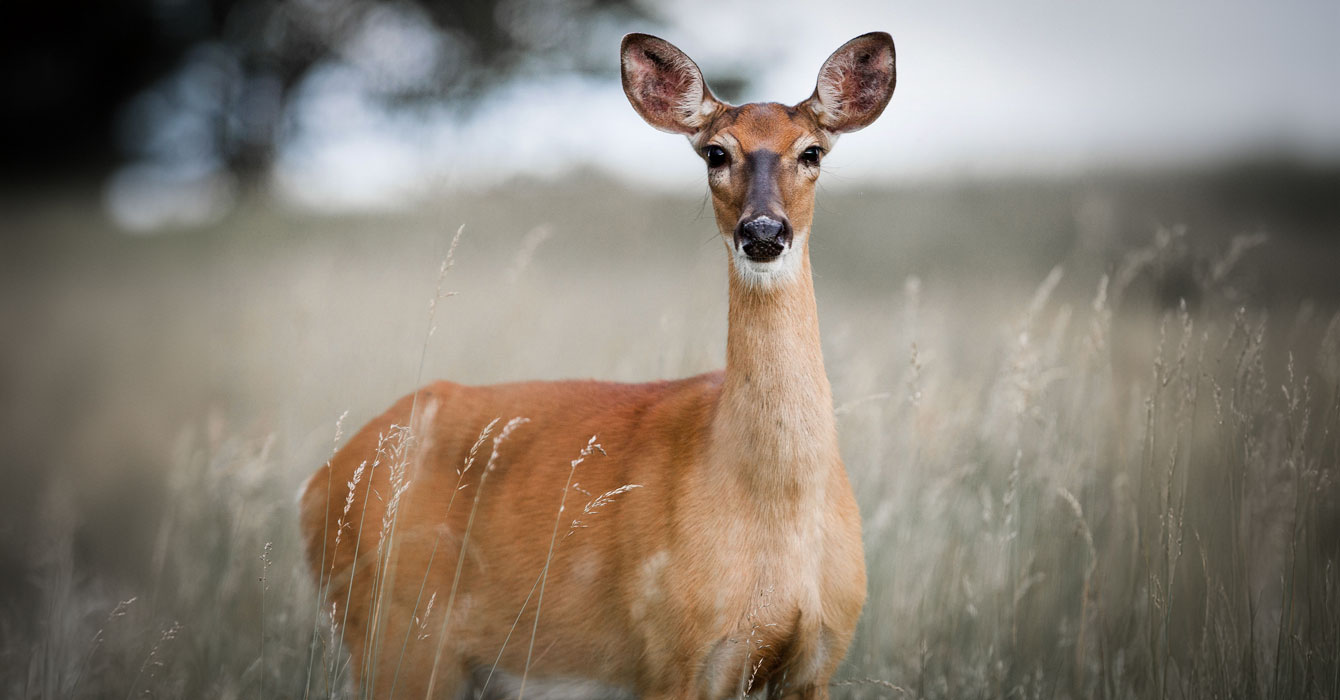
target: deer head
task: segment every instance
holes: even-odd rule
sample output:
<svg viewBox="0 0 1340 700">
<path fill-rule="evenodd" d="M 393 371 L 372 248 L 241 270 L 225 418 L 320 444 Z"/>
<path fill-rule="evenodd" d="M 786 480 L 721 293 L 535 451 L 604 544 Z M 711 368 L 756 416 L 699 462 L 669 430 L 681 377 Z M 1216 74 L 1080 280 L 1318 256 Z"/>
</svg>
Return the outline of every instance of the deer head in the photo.
<svg viewBox="0 0 1340 700">
<path fill-rule="evenodd" d="M 872 32 L 848 41 L 829 57 L 822 66 L 813 95 L 793 106 L 774 103 L 752 103 L 734 107 L 714 97 L 696 64 L 674 45 L 654 36 L 637 33 L 627 35 L 622 42 L 622 78 L 624 90 L 635 109 L 653 128 L 685 135 L 706 164 L 715 217 L 730 256 L 732 272 L 750 288 L 768 290 L 795 279 L 804 266 L 813 216 L 815 189 L 822 160 L 833 147 L 839 134 L 858 130 L 872 123 L 882 112 L 893 94 L 896 78 L 894 42 L 886 32 Z"/>
</svg>

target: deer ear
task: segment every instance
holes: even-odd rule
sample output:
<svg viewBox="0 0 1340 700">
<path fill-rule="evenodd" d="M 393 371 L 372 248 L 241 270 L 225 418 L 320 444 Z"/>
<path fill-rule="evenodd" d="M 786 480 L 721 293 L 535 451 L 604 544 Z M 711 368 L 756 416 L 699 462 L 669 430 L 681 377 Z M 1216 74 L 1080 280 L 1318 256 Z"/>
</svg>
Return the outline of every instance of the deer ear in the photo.
<svg viewBox="0 0 1340 700">
<path fill-rule="evenodd" d="M 881 114 L 893 94 L 896 81 L 895 48 L 891 36 L 884 32 L 871 32 L 848 41 L 828 58 L 820 70 L 814 95 L 798 106 L 811 112 L 823 128 L 838 133 L 856 131 L 869 125 Z"/>
<path fill-rule="evenodd" d="M 653 127 L 667 132 L 692 135 L 708 123 L 715 112 L 723 106 L 708 89 L 696 64 L 680 50 L 668 42 L 648 34 L 630 33 L 623 38 L 621 49 L 622 81 L 624 90 L 634 109 Z"/>
</svg>

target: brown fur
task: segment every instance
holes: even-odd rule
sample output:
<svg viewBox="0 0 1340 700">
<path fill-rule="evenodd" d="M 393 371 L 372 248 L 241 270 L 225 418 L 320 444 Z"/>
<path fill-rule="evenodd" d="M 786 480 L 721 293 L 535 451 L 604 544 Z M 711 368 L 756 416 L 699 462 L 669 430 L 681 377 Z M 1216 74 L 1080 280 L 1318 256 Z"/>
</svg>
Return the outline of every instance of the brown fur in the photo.
<svg viewBox="0 0 1340 700">
<path fill-rule="evenodd" d="M 785 284 L 758 290 L 731 274 L 726 369 L 677 381 L 631 384 L 582 381 L 521 383 L 476 387 L 438 381 L 405 398 L 360 430 L 306 485 L 300 520 L 313 570 L 343 629 L 354 679 L 378 697 L 450 697 L 493 666 L 531 678 L 586 678 L 650 698 L 722 698 L 767 686 L 770 696 L 827 697 L 827 683 L 847 649 L 866 595 L 859 513 L 839 454 L 829 384 L 824 371 L 806 237 L 800 242 L 799 274 Z M 829 148 L 833 133 L 820 127 L 812 99 L 793 108 L 774 104 L 723 105 L 702 84 L 698 111 L 678 93 L 701 79 L 694 64 L 667 43 L 641 34 L 625 38 L 625 87 L 631 71 L 688 71 L 669 75 L 633 75 L 631 82 L 655 93 L 648 105 L 631 89 L 628 96 L 649 121 L 688 134 L 696 146 L 721 142 L 740 155 L 763 148 L 781 156 L 764 202 L 798 229 L 809 230 L 817 171 L 796 161 L 811 144 Z M 712 177 L 713 204 L 726 246 L 750 195 L 748 172 Z M 488 470 L 493 441 L 486 441 L 470 469 L 459 472 L 482 429 L 494 419 L 529 418 L 497 445 L 498 457 Z M 379 544 L 398 463 L 406 483 L 387 542 Z M 390 454 L 392 426 L 409 426 L 411 438 L 400 456 Z M 599 494 L 636 484 L 588 514 L 582 508 Z M 604 449 L 571 467 L 593 435 Z M 358 485 L 349 487 L 360 464 L 366 466 Z"/>
</svg>

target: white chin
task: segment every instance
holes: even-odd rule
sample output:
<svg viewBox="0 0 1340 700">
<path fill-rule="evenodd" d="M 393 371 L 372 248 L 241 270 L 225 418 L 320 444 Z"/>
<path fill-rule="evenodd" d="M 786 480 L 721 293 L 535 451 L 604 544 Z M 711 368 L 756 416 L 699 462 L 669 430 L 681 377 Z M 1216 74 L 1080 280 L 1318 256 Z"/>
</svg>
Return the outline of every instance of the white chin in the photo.
<svg viewBox="0 0 1340 700">
<path fill-rule="evenodd" d="M 753 261 L 737 247 L 733 248 L 733 268 L 737 277 L 747 288 L 766 291 L 788 284 L 796 279 L 800 266 L 800 255 L 798 241 L 794 241 L 787 245 L 779 256 L 769 261 Z"/>
</svg>

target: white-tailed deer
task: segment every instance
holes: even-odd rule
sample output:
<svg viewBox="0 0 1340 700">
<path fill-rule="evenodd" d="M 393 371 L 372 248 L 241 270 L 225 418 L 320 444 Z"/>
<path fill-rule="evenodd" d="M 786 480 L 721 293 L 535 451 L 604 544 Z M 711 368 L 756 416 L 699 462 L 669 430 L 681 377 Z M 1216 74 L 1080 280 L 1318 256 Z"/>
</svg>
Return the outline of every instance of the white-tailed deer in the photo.
<svg viewBox="0 0 1340 700">
<path fill-rule="evenodd" d="M 581 678 L 645 698 L 725 698 L 766 688 L 769 697 L 827 698 L 829 681 L 850 643 L 866 594 L 860 518 L 838 447 L 830 386 L 824 369 L 808 248 L 820 162 L 841 133 L 866 127 L 882 113 L 895 87 L 895 50 L 888 33 L 870 33 L 847 42 L 822 65 L 814 95 L 794 106 L 763 102 L 733 107 L 713 97 L 694 62 L 672 45 L 651 35 L 629 34 L 622 42 L 623 87 L 635 110 L 655 128 L 686 135 L 706 164 L 715 216 L 729 260 L 729 322 L 725 370 L 675 381 L 634 384 L 576 381 L 470 386 L 438 381 L 403 399 L 356 434 L 306 485 L 300 522 L 326 607 L 351 654 L 350 674 L 372 697 L 449 697 L 506 684 L 513 695 L 546 678 L 562 688 Z M 527 417 L 502 440 L 482 440 L 481 428 L 516 415 Z M 595 435 L 605 454 L 587 448 Z"/>
</svg>

